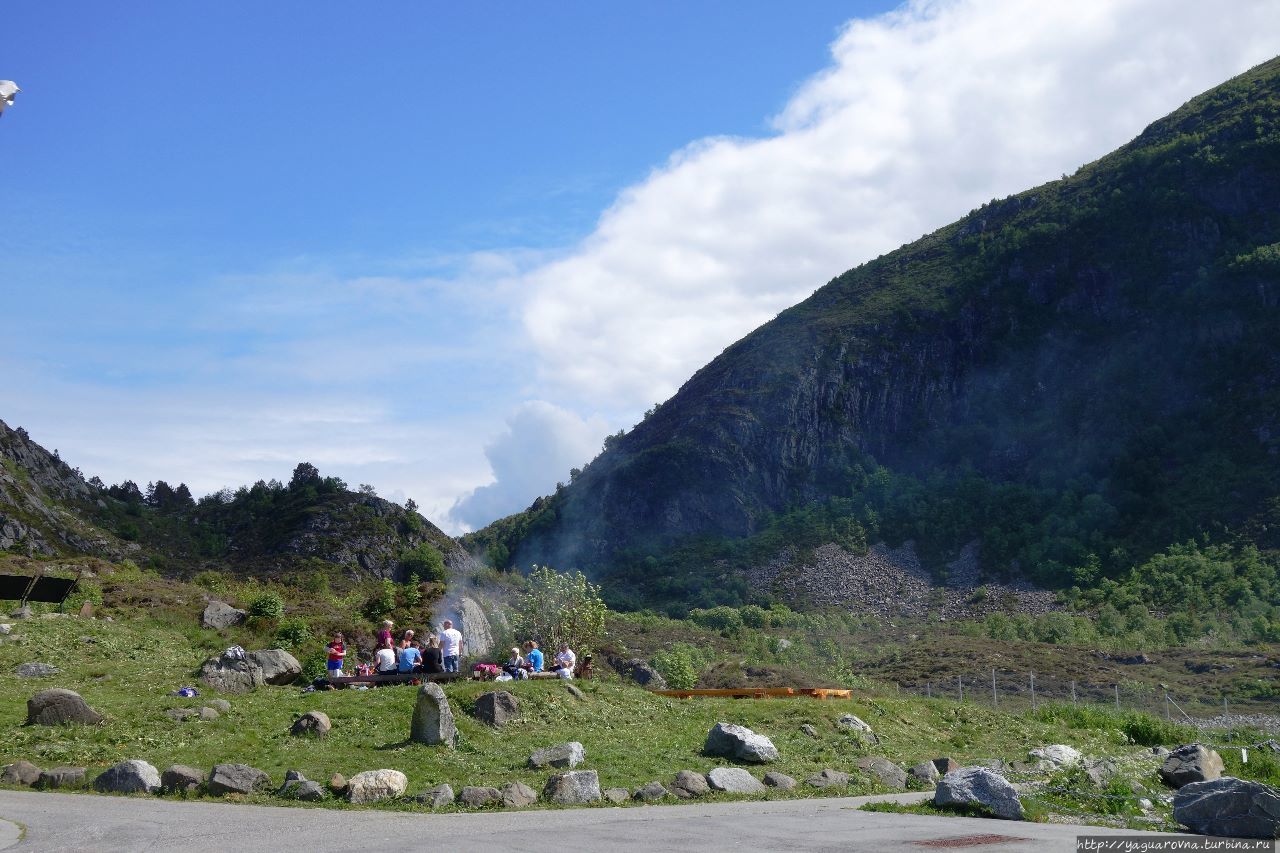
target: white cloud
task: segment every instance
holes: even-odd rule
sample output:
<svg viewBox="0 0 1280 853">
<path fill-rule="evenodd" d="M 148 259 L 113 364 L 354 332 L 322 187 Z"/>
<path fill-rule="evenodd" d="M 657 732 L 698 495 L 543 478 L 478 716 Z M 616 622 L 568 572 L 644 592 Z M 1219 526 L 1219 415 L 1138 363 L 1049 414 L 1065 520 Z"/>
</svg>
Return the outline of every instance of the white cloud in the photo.
<svg viewBox="0 0 1280 853">
<path fill-rule="evenodd" d="M 640 184 L 623 193 L 576 252 L 530 272 L 523 322 L 540 361 L 544 396 L 608 403 L 636 412 L 670 395 L 688 376 L 727 345 L 836 275 L 951 221 L 982 203 L 1052 179 L 1110 151 L 1190 97 L 1280 51 L 1280 5 L 1268 0 L 1240 0 L 1227 8 L 1197 0 L 943 0 L 912 3 L 882 17 L 849 23 L 832 47 L 833 65 L 804 84 L 775 120 L 776 135 L 763 139 L 707 139 L 692 143 Z"/>
<path fill-rule="evenodd" d="M 597 454 L 608 425 L 600 418 L 584 419 L 571 412 L 544 401 L 535 400 L 523 403 L 508 417 L 506 430 L 485 447 L 485 452 L 496 481 L 479 487 L 457 501 L 449 514 L 450 524 L 472 529 L 525 508 L 535 497 L 548 491 L 551 483 L 568 481 L 570 468 L 580 467 Z"/>
</svg>

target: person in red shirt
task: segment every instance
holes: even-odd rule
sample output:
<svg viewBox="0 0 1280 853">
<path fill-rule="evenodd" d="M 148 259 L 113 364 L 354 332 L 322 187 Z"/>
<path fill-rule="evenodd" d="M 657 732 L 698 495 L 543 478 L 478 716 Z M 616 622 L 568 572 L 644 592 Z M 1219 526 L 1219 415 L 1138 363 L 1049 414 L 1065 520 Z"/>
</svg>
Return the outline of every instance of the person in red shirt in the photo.
<svg viewBox="0 0 1280 853">
<path fill-rule="evenodd" d="M 345 645 L 345 638 L 343 632 L 337 632 L 327 647 L 327 674 L 330 679 L 342 676 L 342 668 L 346 652 Z"/>
<path fill-rule="evenodd" d="M 392 620 L 387 619 L 382 622 L 381 630 L 377 633 L 377 647 L 382 647 L 384 642 L 392 642 L 394 648 L 395 646 L 392 631 L 394 624 Z"/>
</svg>

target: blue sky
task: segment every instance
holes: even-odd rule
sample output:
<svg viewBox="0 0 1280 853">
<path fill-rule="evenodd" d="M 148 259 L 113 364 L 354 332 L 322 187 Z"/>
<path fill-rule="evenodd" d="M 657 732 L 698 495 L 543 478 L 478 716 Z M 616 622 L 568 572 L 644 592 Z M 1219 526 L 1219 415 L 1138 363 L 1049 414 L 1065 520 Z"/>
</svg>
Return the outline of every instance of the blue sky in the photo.
<svg viewBox="0 0 1280 853">
<path fill-rule="evenodd" d="M 460 531 L 524 506 L 597 452 L 603 435 L 629 425 L 723 347 L 841 271 L 947 222 L 986 200 L 1058 176 L 1118 145 L 1185 98 L 1277 52 L 1274 4 L 1244 0 L 1232 16 L 1213 15 L 1192 2 L 953 0 L 914 4 L 694 2 L 637 4 L 351 4 L 6 3 L 0 35 L 0 74 L 24 89 L 0 120 L 0 306 L 0 417 L 104 480 L 186 480 L 198 493 L 287 474 L 302 459 L 398 500 L 413 496 L 439 524 Z"/>
</svg>

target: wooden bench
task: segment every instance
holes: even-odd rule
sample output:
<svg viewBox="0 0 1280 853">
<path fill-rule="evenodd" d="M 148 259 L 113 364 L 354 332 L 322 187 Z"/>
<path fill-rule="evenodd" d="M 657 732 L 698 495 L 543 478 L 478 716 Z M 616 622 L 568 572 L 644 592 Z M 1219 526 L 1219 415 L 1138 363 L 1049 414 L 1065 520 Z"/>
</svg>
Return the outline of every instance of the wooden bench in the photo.
<svg viewBox="0 0 1280 853">
<path fill-rule="evenodd" d="M 841 699 L 850 699 L 853 691 L 846 689 L 820 688 L 788 688 L 781 688 L 700 689 L 674 690 L 655 690 L 656 694 L 677 698 L 711 697 L 762 698 L 804 696 L 820 699 L 836 698 Z"/>
<path fill-rule="evenodd" d="M 406 684 L 414 680 L 441 683 L 450 682 L 463 679 L 467 675 L 461 672 L 453 673 L 421 673 L 397 673 L 345 676 L 328 679 L 329 683 L 337 687 L 358 684 Z"/>
</svg>

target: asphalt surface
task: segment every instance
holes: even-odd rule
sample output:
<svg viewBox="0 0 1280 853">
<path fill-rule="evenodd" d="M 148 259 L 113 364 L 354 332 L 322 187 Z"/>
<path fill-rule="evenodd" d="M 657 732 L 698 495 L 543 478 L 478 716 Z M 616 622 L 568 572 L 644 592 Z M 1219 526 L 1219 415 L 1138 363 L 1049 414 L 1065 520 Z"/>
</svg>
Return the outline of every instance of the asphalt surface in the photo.
<svg viewBox="0 0 1280 853">
<path fill-rule="evenodd" d="M 1076 835 L 1136 835 L 1128 832 L 1092 827 L 864 812 L 857 809 L 871 797 L 448 814 L 241 805 L 213 802 L 188 802 L 142 797 L 103 796 L 0 790 L 0 849 L 24 851 L 160 851 L 254 853 L 403 850 L 468 851 L 535 851 L 539 853 L 650 851 L 926 851 L 944 846 L 996 851 L 1074 851 Z M 928 794 L 906 794 L 893 799 L 913 802 Z M 18 841 L 13 823 L 21 825 L 24 835 Z"/>
</svg>

